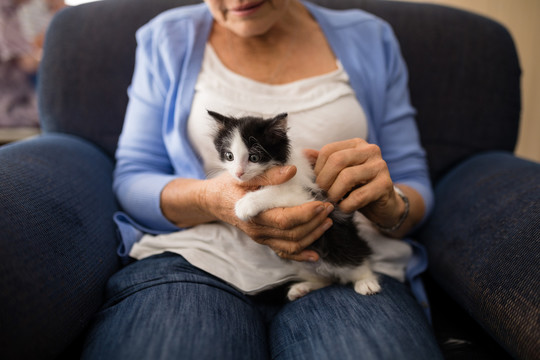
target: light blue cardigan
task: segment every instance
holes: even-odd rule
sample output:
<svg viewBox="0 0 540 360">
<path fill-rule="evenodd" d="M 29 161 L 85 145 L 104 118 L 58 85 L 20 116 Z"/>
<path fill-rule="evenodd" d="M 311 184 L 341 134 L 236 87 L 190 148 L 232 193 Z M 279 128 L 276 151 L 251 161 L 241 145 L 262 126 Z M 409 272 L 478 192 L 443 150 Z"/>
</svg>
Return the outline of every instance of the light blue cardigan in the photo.
<svg viewBox="0 0 540 360">
<path fill-rule="evenodd" d="M 194 89 L 201 66 L 205 47 L 214 20 L 204 3 L 170 10 L 160 15 L 137 31 L 138 43 L 134 75 L 129 91 L 130 99 L 116 155 L 117 163 L 114 175 L 114 190 L 125 213 L 116 214 L 115 218 L 123 239 L 121 253 L 126 254 L 143 233 L 165 233 L 180 230 L 163 216 L 160 207 L 160 194 L 164 186 L 176 177 L 204 179 L 206 174 L 188 139 L 186 127 L 194 94 Z M 342 11 L 328 10 L 307 2 L 305 5 L 320 25 L 332 49 L 347 73 L 358 100 L 366 113 L 368 124 L 368 141 L 379 145 L 394 182 L 410 185 L 423 196 L 428 215 L 434 202 L 424 151 L 421 146 L 414 118 L 415 112 L 409 101 L 407 70 L 394 35 L 389 25 L 374 16 L 358 10 Z M 415 273 L 425 267 L 424 256 L 413 259 Z"/>
</svg>

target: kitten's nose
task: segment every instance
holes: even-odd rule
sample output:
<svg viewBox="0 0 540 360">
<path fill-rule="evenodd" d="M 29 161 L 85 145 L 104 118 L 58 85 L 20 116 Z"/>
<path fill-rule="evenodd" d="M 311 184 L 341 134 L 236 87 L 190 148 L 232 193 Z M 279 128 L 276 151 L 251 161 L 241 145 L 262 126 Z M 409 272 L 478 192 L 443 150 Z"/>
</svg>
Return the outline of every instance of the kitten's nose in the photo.
<svg viewBox="0 0 540 360">
<path fill-rule="evenodd" d="M 246 173 L 242 170 L 237 170 L 236 173 L 237 178 L 241 179 L 241 177 Z"/>
</svg>

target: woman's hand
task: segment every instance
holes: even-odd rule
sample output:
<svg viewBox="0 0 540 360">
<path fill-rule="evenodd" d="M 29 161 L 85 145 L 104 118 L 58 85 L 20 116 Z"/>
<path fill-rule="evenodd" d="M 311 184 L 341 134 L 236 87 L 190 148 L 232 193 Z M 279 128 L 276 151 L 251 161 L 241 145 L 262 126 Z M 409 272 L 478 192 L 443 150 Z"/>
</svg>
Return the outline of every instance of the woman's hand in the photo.
<svg viewBox="0 0 540 360">
<path fill-rule="evenodd" d="M 304 249 L 321 236 L 332 224 L 327 215 L 334 209 L 331 204 L 318 201 L 311 202 L 293 207 L 270 209 L 254 217 L 248 221 L 242 221 L 235 215 L 235 203 L 249 191 L 257 190 L 260 186 L 281 184 L 291 179 L 296 173 L 296 167 L 274 167 L 261 176 L 248 182 L 239 182 L 226 173 L 208 180 L 176 179 L 166 186 L 162 193 L 162 211 L 166 217 L 180 227 L 188 227 L 203 223 L 220 220 L 236 226 L 258 243 L 270 246 L 281 258 L 299 261 L 318 261 L 318 253 Z"/>
<path fill-rule="evenodd" d="M 391 227 L 398 223 L 405 210 L 404 202 L 395 191 L 386 162 L 382 158 L 380 148 L 361 139 L 351 139 L 326 145 L 320 151 L 308 150 L 305 153 L 314 165 L 314 170 L 317 176 L 316 181 L 319 186 L 327 192 L 328 199 L 338 205 L 342 211 L 349 213 L 359 210 L 370 220 L 383 227 Z M 409 197 L 410 205 L 410 214 L 403 224 L 399 229 L 389 235 L 397 237 L 401 237 L 421 219 L 424 211 L 422 198 L 415 190 L 400 184 L 400 189 Z"/>
<path fill-rule="evenodd" d="M 318 261 L 318 255 L 315 251 L 303 250 L 321 236 L 333 224 L 327 215 L 333 210 L 332 204 L 319 202 L 310 202 L 295 207 L 277 208 L 265 211 L 247 221 L 241 221 L 235 214 L 235 203 L 249 191 L 253 191 L 262 186 L 281 184 L 291 179 L 296 173 L 296 167 L 274 167 L 261 176 L 247 182 L 238 182 L 226 173 L 208 183 L 206 193 L 208 206 L 218 219 L 236 226 L 258 243 L 269 246 L 282 258 L 299 261 Z"/>
<path fill-rule="evenodd" d="M 300 261 L 317 261 L 319 257 L 315 251 L 304 249 L 308 246 L 324 234 L 323 233 L 331 227 L 332 223 L 328 216 L 333 209 L 332 205 L 319 202 L 310 202 L 295 207 L 277 208 L 268 210 L 251 219 L 247 222 L 238 221 L 235 225 L 243 231 L 255 241 L 268 246 L 274 250 L 279 256 L 285 259 Z"/>
</svg>

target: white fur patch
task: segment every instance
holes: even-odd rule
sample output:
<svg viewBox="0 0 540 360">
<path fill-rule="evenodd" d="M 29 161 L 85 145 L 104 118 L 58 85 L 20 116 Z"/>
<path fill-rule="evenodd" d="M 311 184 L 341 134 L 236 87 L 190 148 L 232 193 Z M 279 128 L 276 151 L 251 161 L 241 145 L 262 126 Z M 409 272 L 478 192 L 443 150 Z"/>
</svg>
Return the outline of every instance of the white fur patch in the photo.
<svg viewBox="0 0 540 360">
<path fill-rule="evenodd" d="M 265 187 L 259 190 L 248 193 L 235 204 L 235 211 L 239 219 L 246 221 L 263 211 L 273 208 L 295 206 L 314 200 L 311 193 L 305 189 L 317 189 L 317 185 L 313 182 L 315 177 L 311 166 L 305 157 L 298 153 L 292 153 L 290 164 L 297 165 L 297 173 L 292 179 L 285 183 L 278 185 Z M 314 290 L 327 286 L 333 282 L 338 282 L 344 284 L 352 283 L 356 292 L 363 295 L 377 294 L 381 289 L 376 276 L 371 269 L 370 263 L 367 259 L 362 265 L 355 267 L 340 267 L 331 265 L 321 261 L 315 264 L 307 263 L 297 263 L 299 277 L 302 281 L 292 286 L 287 295 L 290 300 L 296 300 Z M 233 139 L 234 146 L 232 148 L 239 153 L 247 154 L 247 150 L 238 133 Z M 242 146 L 237 146 L 239 141 Z"/>
<path fill-rule="evenodd" d="M 328 285 L 333 282 L 338 282 L 342 284 L 346 284 L 353 283 L 355 292 L 363 295 L 372 295 L 382 291 L 376 275 L 371 270 L 370 262 L 367 259 L 362 265 L 355 267 L 339 267 L 331 265 L 321 261 L 315 264 L 305 263 L 297 263 L 299 275 L 299 278 L 305 281 L 292 285 L 287 295 L 290 300 L 295 300 L 314 290 L 321 288 Z"/>
</svg>

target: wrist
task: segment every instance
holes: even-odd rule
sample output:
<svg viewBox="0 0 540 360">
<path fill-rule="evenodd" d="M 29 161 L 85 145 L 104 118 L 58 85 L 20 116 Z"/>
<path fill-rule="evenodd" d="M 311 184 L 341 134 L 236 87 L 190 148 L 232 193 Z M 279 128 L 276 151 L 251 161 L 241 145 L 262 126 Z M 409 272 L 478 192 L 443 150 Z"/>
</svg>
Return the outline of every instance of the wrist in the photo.
<svg viewBox="0 0 540 360">
<path fill-rule="evenodd" d="M 399 187 L 394 186 L 394 191 L 397 196 L 398 204 L 401 204 L 400 209 L 399 216 L 396 221 L 389 224 L 382 224 L 377 222 L 373 222 L 374 226 L 381 232 L 390 234 L 395 232 L 399 230 L 406 221 L 409 215 L 410 211 L 410 202 L 408 198 L 403 191 L 398 188 Z"/>
<path fill-rule="evenodd" d="M 217 218 L 215 212 L 216 208 L 216 204 L 211 200 L 215 198 L 215 194 L 212 193 L 212 191 L 215 187 L 210 184 L 211 180 L 201 180 L 200 185 L 194 194 L 194 200 L 195 206 L 198 212 L 206 215 L 214 220 L 218 219 Z"/>
</svg>

